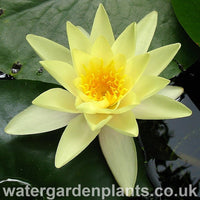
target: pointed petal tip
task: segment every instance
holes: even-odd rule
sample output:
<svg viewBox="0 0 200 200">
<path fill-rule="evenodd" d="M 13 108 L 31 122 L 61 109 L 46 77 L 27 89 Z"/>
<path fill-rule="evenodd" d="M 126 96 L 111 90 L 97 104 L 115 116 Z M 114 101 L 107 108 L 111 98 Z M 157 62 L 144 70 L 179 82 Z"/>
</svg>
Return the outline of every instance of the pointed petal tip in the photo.
<svg viewBox="0 0 200 200">
<path fill-rule="evenodd" d="M 173 45 L 177 47 L 177 52 L 181 47 L 181 43 L 176 43 Z"/>
<path fill-rule="evenodd" d="M 44 66 L 46 62 L 44 61 L 39 61 L 39 63 L 43 66 Z"/>
<path fill-rule="evenodd" d="M 56 168 L 58 169 L 62 167 L 71 161 L 73 158 L 67 160 L 60 158 L 60 155 L 59 157 L 57 150 L 56 152 L 55 159 L 54 163 Z"/>
<path fill-rule="evenodd" d="M 32 42 L 35 42 L 35 39 L 40 39 L 44 37 L 33 34 L 28 34 L 26 35 L 26 39 L 31 45 Z M 45 37 L 44 39 L 46 39 Z M 33 44 L 34 44 L 35 43 L 33 43 Z"/>
<path fill-rule="evenodd" d="M 181 96 L 184 92 L 184 88 L 183 87 L 175 86 L 174 86 L 178 91 L 179 93 L 176 95 L 179 96 L 174 99 L 176 99 Z"/>
<path fill-rule="evenodd" d="M 70 30 L 76 30 L 77 28 L 74 24 L 69 21 L 67 21 L 66 24 L 67 32 L 69 33 Z"/>
<path fill-rule="evenodd" d="M 42 60 L 44 61 L 39 61 L 39 62 L 44 68 L 47 64 L 51 64 L 49 63 L 56 61 L 54 60 Z M 59 61 L 57 62 L 61 62 L 63 61 Z"/>
<path fill-rule="evenodd" d="M 103 35 L 109 42 L 111 46 L 114 42 L 114 37 L 111 24 L 107 13 L 103 5 L 101 4 L 99 4 L 99 6 L 96 12 L 92 28 L 90 36 L 91 41 L 94 42 L 98 36 Z"/>
<path fill-rule="evenodd" d="M 66 24 L 66 28 L 70 50 L 74 49 L 78 49 L 82 51 L 83 51 L 90 53 L 91 43 L 89 39 L 89 34 L 82 28 L 80 28 L 71 23 L 72 22 L 67 21 Z"/>
<path fill-rule="evenodd" d="M 106 9 L 104 7 L 102 3 L 100 3 L 96 11 L 96 15 L 98 13 L 105 13 L 107 15 Z"/>
<path fill-rule="evenodd" d="M 30 45 L 32 43 L 32 39 L 33 40 L 38 37 L 39 37 L 39 36 L 32 34 L 27 34 L 26 37 L 26 39 Z"/>
<path fill-rule="evenodd" d="M 53 162 L 55 162 L 55 166 L 57 169 L 61 168 L 67 164 L 72 160 L 73 160 L 74 157 L 68 157 L 68 159 L 66 159 L 60 156 L 60 151 L 58 154 L 58 146 L 57 149 L 55 157 L 55 161 Z M 67 151 L 66 152 L 67 154 Z"/>
<path fill-rule="evenodd" d="M 64 166 L 64 164 L 59 163 L 55 157 L 55 167 L 58 169 Z"/>
<path fill-rule="evenodd" d="M 133 191 L 130 190 L 131 187 L 134 191 L 135 184 L 132 185 L 128 187 L 124 188 L 123 187 L 124 193 L 124 194 L 126 197 L 130 197 L 133 196 Z M 127 189 L 128 189 L 128 190 L 127 191 Z"/>
<path fill-rule="evenodd" d="M 185 117 L 188 117 L 192 115 L 192 110 L 191 110 L 187 107 L 186 106 L 187 111 L 185 113 Z"/>
<path fill-rule="evenodd" d="M 95 14 L 100 13 L 107 16 L 108 18 L 107 12 L 102 3 L 100 3 L 96 12 L 97 13 Z"/>
<path fill-rule="evenodd" d="M 37 101 L 36 100 L 37 98 L 34 99 L 34 101 L 33 99 L 31 103 L 34 105 L 35 105 Z"/>
<path fill-rule="evenodd" d="M 107 12 L 103 4 L 101 3 L 100 3 L 96 12 L 97 13 L 103 13 L 107 15 Z"/>
<path fill-rule="evenodd" d="M 180 95 L 184 93 L 184 88 L 182 87 L 176 86 L 178 90 L 179 89 L 181 94 Z"/>
<path fill-rule="evenodd" d="M 139 133 L 139 130 L 135 131 L 136 130 L 125 133 L 127 134 L 123 133 L 119 133 L 124 135 L 127 136 L 128 136 L 132 138 L 138 137 Z"/>
<path fill-rule="evenodd" d="M 158 94 L 159 94 L 170 97 L 171 98 L 176 100 L 177 98 L 181 96 L 184 92 L 184 88 L 177 86 L 173 86 L 169 85 L 167 86 L 163 89 L 158 92 Z"/>
<path fill-rule="evenodd" d="M 164 81 L 166 85 L 164 86 L 167 86 L 171 81 L 169 79 L 163 78 L 163 82 Z"/>
<path fill-rule="evenodd" d="M 134 129 L 131 133 L 130 131 L 131 134 L 130 137 L 135 138 L 133 137 L 138 137 L 139 133 L 139 130 L 138 125 L 135 131 Z"/>
<path fill-rule="evenodd" d="M 153 12 L 149 13 L 148 17 L 151 18 L 152 21 L 155 21 L 155 26 L 157 26 L 158 18 L 158 12 L 156 11 L 151 11 Z"/>
<path fill-rule="evenodd" d="M 158 12 L 154 10 L 154 11 L 151 12 L 146 14 L 141 20 L 141 21 L 145 19 L 145 20 L 150 19 L 156 22 L 157 22 L 158 18 Z"/>
<path fill-rule="evenodd" d="M 66 23 L 67 25 L 71 25 L 72 23 L 70 21 L 66 21 Z"/>
<path fill-rule="evenodd" d="M 66 22 L 66 27 L 67 35 L 69 35 L 70 30 L 74 28 L 74 25 L 69 21 Z"/>
<path fill-rule="evenodd" d="M 136 22 L 132 22 L 129 26 L 126 27 L 129 27 L 131 29 L 135 29 L 136 27 Z"/>
<path fill-rule="evenodd" d="M 107 115 L 96 114 L 91 116 L 92 115 L 84 114 L 84 116 L 86 120 L 88 125 L 92 131 L 100 130 L 102 128 L 112 119 L 112 116 L 110 115 L 107 116 Z"/>
<path fill-rule="evenodd" d="M 26 37 L 26 39 L 30 39 L 30 37 L 35 37 L 37 35 L 31 34 L 27 34 Z"/>
<path fill-rule="evenodd" d="M 67 21 L 66 24 L 67 30 L 72 27 L 74 27 L 74 25 L 69 21 Z"/>
<path fill-rule="evenodd" d="M 4 131 L 6 134 L 13 135 L 19 135 L 19 133 L 15 130 L 13 126 L 10 126 L 9 122 L 5 128 L 4 127 Z"/>
<path fill-rule="evenodd" d="M 131 137 L 138 137 L 139 133 L 139 128 L 138 131 L 134 133 L 135 134 Z"/>
<path fill-rule="evenodd" d="M 180 118 L 189 117 L 192 115 L 192 110 L 188 108 L 188 107 L 183 104 L 182 105 L 184 106 L 184 110 L 182 111 L 182 115 L 181 115 L 178 117 L 176 118 Z"/>
<path fill-rule="evenodd" d="M 152 13 L 152 15 L 158 16 L 158 12 L 154 10 L 155 11 L 150 12 Z"/>
<path fill-rule="evenodd" d="M 153 11 L 146 15 L 153 17 L 151 18 L 155 18 L 157 21 L 158 16 L 158 12 L 154 10 L 155 11 Z"/>
<path fill-rule="evenodd" d="M 32 34 L 27 34 L 26 37 L 27 42 L 30 38 Z"/>
<path fill-rule="evenodd" d="M 181 47 L 181 43 L 177 42 L 178 43 L 173 43 L 165 46 L 168 47 L 166 46 L 173 47 L 175 49 L 177 49 L 177 52 Z M 164 45 L 163 47 L 165 47 Z M 160 48 L 162 48 L 161 46 Z"/>
<path fill-rule="evenodd" d="M 186 106 L 182 103 L 171 98 L 167 96 L 159 94 L 156 94 L 152 96 L 143 101 L 138 107 L 133 108 L 133 111 L 137 119 L 146 119 L 144 120 L 152 119 L 159 120 L 159 119 L 163 120 L 168 119 L 174 119 L 178 118 L 189 117 L 192 113 L 192 111 Z"/>
<path fill-rule="evenodd" d="M 8 125 L 4 128 L 4 132 L 8 134 L 12 134 L 9 129 L 8 126 Z"/>
<path fill-rule="evenodd" d="M 98 7 L 98 11 L 100 9 L 106 10 L 105 9 L 102 3 L 100 3 Z"/>
<path fill-rule="evenodd" d="M 18 132 L 15 130 L 15 126 L 13 126 L 9 123 L 11 122 L 9 122 L 4 129 L 4 131 L 6 134 L 13 135 L 18 135 Z"/>
<path fill-rule="evenodd" d="M 132 26 L 135 28 L 137 24 L 136 22 L 132 22 Z"/>
<path fill-rule="evenodd" d="M 29 34 L 25 36 L 27 41 L 33 49 L 40 57 L 43 60 L 58 60 L 72 64 L 71 58 L 71 55 L 69 49 L 51 40 L 44 37 L 32 34 Z"/>
</svg>

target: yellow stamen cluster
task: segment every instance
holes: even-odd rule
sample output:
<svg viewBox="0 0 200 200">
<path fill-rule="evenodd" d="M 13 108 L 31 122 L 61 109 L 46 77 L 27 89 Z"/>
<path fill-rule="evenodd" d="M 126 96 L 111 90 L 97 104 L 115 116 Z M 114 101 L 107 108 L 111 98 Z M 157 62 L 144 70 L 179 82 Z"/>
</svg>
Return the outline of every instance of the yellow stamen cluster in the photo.
<svg viewBox="0 0 200 200">
<path fill-rule="evenodd" d="M 86 73 L 82 74 L 81 73 L 81 78 L 80 89 L 81 87 L 83 93 L 89 97 L 91 99 L 97 101 L 107 100 L 109 104 L 109 106 L 113 105 L 118 102 L 121 98 L 127 91 L 127 88 L 125 87 L 126 77 L 124 74 L 124 67 L 122 66 L 118 69 L 115 68 L 115 66 L 114 61 L 112 61 L 106 66 L 104 66 L 103 61 L 99 62 L 90 62 L 90 64 L 88 67 L 84 67 Z"/>
</svg>

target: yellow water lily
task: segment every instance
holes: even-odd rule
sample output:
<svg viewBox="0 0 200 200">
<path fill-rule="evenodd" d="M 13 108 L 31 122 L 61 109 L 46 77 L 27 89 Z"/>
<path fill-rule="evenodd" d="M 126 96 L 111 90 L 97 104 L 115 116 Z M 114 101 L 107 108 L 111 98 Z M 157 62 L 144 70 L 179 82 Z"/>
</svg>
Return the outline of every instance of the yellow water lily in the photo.
<svg viewBox="0 0 200 200">
<path fill-rule="evenodd" d="M 115 40 L 110 22 L 104 7 L 100 4 L 96 14 L 90 35 L 82 28 L 67 22 L 67 32 L 70 50 L 54 42 L 42 37 L 31 34 L 27 36 L 27 40 L 39 56 L 43 59 L 40 63 L 64 88 L 53 88 L 43 93 L 33 100 L 32 105 L 20 113 L 11 120 L 5 129 L 6 133 L 19 135 L 32 134 L 46 132 L 67 126 L 60 140 L 55 157 L 55 166 L 59 168 L 66 164 L 82 151 L 99 135 L 100 145 L 106 160 L 111 170 L 119 185 L 124 188 L 129 187 L 134 187 L 137 175 L 137 155 L 133 137 L 138 136 L 138 127 L 136 119 L 167 119 L 183 117 L 191 115 L 191 111 L 181 103 L 174 100 L 183 92 L 183 88 L 168 86 L 169 80 L 158 76 L 171 61 L 180 47 L 179 43 L 169 45 L 147 52 L 156 27 L 157 21 L 157 12 L 153 11 L 142 19 L 139 23 L 131 23 Z"/>
</svg>

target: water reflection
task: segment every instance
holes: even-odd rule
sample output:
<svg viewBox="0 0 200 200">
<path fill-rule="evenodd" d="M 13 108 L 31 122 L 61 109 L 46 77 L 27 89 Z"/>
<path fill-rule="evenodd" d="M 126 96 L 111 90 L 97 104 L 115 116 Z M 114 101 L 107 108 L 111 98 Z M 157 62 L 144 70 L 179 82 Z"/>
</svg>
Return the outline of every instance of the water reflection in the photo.
<svg viewBox="0 0 200 200">
<path fill-rule="evenodd" d="M 0 80 L 13 80 L 16 79 L 12 76 L 1 71 L 0 72 Z"/>
<path fill-rule="evenodd" d="M 190 117 L 178 119 L 169 120 L 161 121 L 163 120 L 157 121 L 150 120 L 148 121 L 139 121 L 140 135 L 140 144 L 144 150 L 144 155 L 147 162 L 147 173 L 152 184 L 156 187 L 162 186 L 162 188 L 171 187 L 173 188 L 174 192 L 178 194 L 178 188 L 196 187 L 197 189 L 195 191 L 200 198 L 200 140 L 200 130 L 199 126 L 200 118 L 200 113 L 198 109 L 186 94 L 181 101 L 193 111 L 193 115 Z M 178 197 L 175 199 L 182 199 L 182 197 Z M 183 199 L 191 199 L 192 197 L 185 198 Z M 162 199 L 168 199 L 167 197 Z"/>
<path fill-rule="evenodd" d="M 14 76 L 18 74 L 22 67 L 22 64 L 18 61 L 12 65 L 11 71 L 11 75 L 13 75 Z"/>
</svg>

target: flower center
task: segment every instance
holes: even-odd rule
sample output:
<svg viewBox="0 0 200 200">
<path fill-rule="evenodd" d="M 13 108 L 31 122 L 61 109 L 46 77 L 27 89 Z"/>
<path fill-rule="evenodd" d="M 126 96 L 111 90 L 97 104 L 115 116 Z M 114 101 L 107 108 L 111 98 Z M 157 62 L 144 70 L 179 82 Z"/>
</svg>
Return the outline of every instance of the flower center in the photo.
<svg viewBox="0 0 200 200">
<path fill-rule="evenodd" d="M 96 59 L 91 61 L 88 67 L 83 66 L 85 70 L 85 74 L 81 74 L 81 78 L 80 87 L 81 88 L 83 93 L 89 97 L 91 99 L 97 101 L 107 100 L 109 104 L 109 106 L 113 105 L 118 102 L 119 99 L 126 93 L 128 89 L 125 86 L 126 79 L 126 75 L 124 75 L 124 66 L 122 66 L 117 69 L 116 68 L 113 60 L 106 66 L 104 66 L 103 61 L 99 59 Z"/>
</svg>

